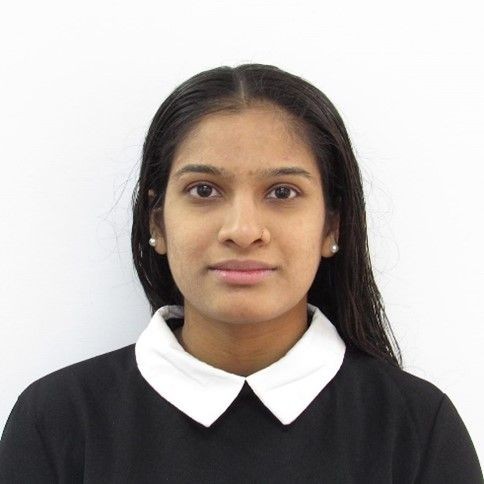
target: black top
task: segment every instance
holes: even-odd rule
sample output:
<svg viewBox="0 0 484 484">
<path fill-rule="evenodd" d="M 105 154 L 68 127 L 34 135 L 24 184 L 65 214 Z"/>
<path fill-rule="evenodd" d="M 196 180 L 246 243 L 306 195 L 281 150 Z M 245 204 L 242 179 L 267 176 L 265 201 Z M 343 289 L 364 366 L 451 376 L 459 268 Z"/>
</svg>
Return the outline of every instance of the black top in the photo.
<svg viewBox="0 0 484 484">
<path fill-rule="evenodd" d="M 187 416 L 153 390 L 140 374 L 135 359 L 134 344 L 61 369 L 34 382 L 21 394 L 8 419 L 0 444 L 0 483 L 152 483 L 163 482 L 186 483 L 433 483 L 471 484 L 484 482 L 477 455 L 465 426 L 449 398 L 433 384 L 356 350 L 348 348 L 340 371 L 293 423 L 284 425 L 263 405 L 247 383 L 229 408 L 214 424 L 207 428 Z"/>
</svg>

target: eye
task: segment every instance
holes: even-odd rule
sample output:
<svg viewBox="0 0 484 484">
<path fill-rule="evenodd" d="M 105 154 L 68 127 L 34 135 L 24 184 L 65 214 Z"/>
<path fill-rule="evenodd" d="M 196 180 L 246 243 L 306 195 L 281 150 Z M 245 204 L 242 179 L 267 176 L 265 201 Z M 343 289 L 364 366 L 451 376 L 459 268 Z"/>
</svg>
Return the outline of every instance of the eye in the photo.
<svg viewBox="0 0 484 484">
<path fill-rule="evenodd" d="M 272 192 L 273 190 L 276 194 L 280 195 L 284 195 L 282 198 L 275 197 L 276 199 L 284 200 L 285 199 L 291 199 L 296 197 L 299 196 L 299 192 L 295 189 L 289 186 L 284 185 L 280 185 L 275 187 L 270 191 Z M 297 195 L 293 197 L 290 197 L 290 193 L 291 191 L 295 193 Z M 288 195 L 287 198 L 285 195 Z M 274 198 L 274 197 L 270 197 L 270 198 Z"/>
<path fill-rule="evenodd" d="M 187 193 L 197 199 L 208 199 L 216 197 L 209 196 L 215 188 L 211 184 L 205 183 L 199 183 L 186 189 Z M 295 189 L 289 186 L 285 185 L 278 185 L 272 189 L 270 193 L 273 192 L 277 195 L 274 197 L 268 197 L 273 199 L 282 200 L 291 199 L 299 196 L 299 192 Z M 295 193 L 296 195 L 292 197 L 289 196 L 291 191 Z M 197 195 L 191 193 L 195 188 Z M 282 197 L 278 196 L 282 195 Z"/>
<path fill-rule="evenodd" d="M 199 183 L 197 184 L 192 186 L 186 189 L 187 192 L 193 196 L 194 196 L 194 195 L 189 192 L 191 192 L 195 189 L 197 189 L 196 192 L 199 196 L 195 196 L 195 199 L 196 198 L 203 198 L 201 199 L 209 198 L 213 198 L 215 197 L 210 197 L 208 196 L 213 189 L 214 191 L 214 187 L 212 185 L 205 183 Z"/>
</svg>

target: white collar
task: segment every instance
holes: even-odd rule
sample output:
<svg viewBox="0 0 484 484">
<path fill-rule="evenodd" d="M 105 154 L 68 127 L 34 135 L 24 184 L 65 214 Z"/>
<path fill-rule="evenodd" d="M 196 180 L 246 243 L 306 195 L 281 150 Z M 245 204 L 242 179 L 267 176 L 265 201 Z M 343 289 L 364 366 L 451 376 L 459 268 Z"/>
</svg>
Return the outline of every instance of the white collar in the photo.
<svg viewBox="0 0 484 484">
<path fill-rule="evenodd" d="M 149 324 L 138 338 L 135 347 L 136 360 L 140 373 L 156 392 L 187 415 L 207 428 L 222 415 L 238 395 L 246 381 L 265 406 L 285 425 L 292 423 L 307 407 L 336 374 L 342 365 L 346 346 L 335 327 L 317 307 L 308 303 L 308 310 L 312 317 L 311 323 L 305 333 L 283 357 L 270 365 L 246 377 L 234 374 L 212 366 L 194 357 L 182 347 L 166 321 L 171 318 L 184 318 L 183 306 L 169 305 L 159 308 L 154 314 Z"/>
</svg>

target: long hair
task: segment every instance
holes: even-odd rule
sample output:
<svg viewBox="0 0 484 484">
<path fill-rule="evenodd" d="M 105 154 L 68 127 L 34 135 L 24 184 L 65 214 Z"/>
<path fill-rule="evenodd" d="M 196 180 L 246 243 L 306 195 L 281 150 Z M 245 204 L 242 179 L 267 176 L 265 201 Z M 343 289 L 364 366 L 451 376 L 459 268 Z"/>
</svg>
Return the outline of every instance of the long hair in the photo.
<svg viewBox="0 0 484 484">
<path fill-rule="evenodd" d="M 179 85 L 165 100 L 156 112 L 147 133 L 143 147 L 140 174 L 132 196 L 133 219 L 131 242 L 134 264 L 153 313 L 160 307 L 169 304 L 183 305 L 183 298 L 171 275 L 166 255 L 159 255 L 149 244 L 150 232 L 149 221 L 151 213 L 163 207 L 170 170 L 176 149 L 204 115 L 222 111 L 238 112 L 255 104 L 265 103 L 281 108 L 289 115 L 291 131 L 309 145 L 317 161 L 323 187 L 324 201 L 328 212 L 338 212 L 340 217 L 339 243 L 340 249 L 333 257 L 323 258 L 308 293 L 308 302 L 320 308 L 335 326 L 348 347 L 355 347 L 370 355 L 387 361 L 395 366 L 402 367 L 401 353 L 385 312 L 383 301 L 373 276 L 368 245 L 365 204 L 360 171 L 344 124 L 335 107 L 323 93 L 307 81 L 272 65 L 254 64 L 243 64 L 236 67 L 222 66 L 199 73 Z M 157 194 L 150 200 L 147 192 L 151 189 Z"/>
</svg>

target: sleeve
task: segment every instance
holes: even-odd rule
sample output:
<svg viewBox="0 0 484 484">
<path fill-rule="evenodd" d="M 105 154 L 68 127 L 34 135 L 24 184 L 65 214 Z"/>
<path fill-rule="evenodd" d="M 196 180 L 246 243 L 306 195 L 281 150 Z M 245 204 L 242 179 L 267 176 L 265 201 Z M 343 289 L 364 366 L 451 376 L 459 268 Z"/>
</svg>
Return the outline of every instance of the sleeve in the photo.
<svg viewBox="0 0 484 484">
<path fill-rule="evenodd" d="M 52 464 L 49 460 L 41 435 L 36 427 L 34 417 L 29 399 L 24 392 L 18 399 L 9 416 L 0 441 L 0 484 L 38 484 L 47 483 L 52 484 L 58 482 Z"/>
<path fill-rule="evenodd" d="M 459 414 L 448 396 L 444 394 L 437 412 L 427 447 L 424 451 L 423 463 L 420 472 L 420 476 L 415 482 L 424 483 L 480 484 L 484 483 L 482 473 L 477 454 L 469 434 Z"/>
</svg>

